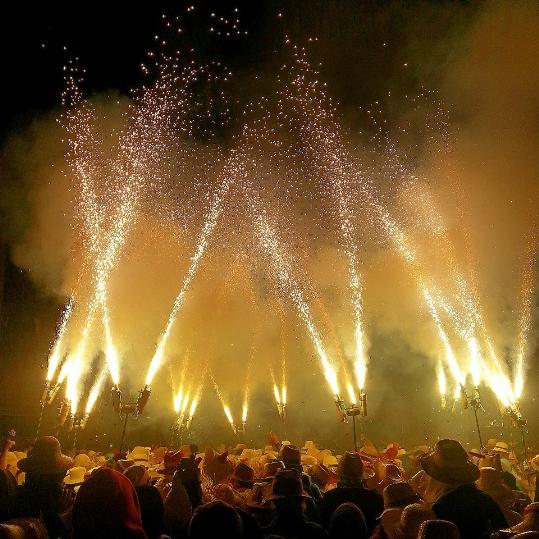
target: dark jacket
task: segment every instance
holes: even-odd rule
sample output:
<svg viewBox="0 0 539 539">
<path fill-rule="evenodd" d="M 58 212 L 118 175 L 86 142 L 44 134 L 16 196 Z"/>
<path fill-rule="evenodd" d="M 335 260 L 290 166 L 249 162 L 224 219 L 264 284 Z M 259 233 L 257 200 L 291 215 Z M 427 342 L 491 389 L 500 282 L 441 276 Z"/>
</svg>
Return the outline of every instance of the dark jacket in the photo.
<svg viewBox="0 0 539 539">
<path fill-rule="evenodd" d="M 303 539 L 327 539 L 328 535 L 322 526 L 316 523 L 309 521 L 305 515 L 299 513 L 295 515 L 286 515 L 286 517 L 278 516 L 270 522 L 268 526 L 263 529 L 264 536 L 269 536 L 273 535 L 280 536 L 284 538 Z"/>
<path fill-rule="evenodd" d="M 432 508 L 438 518 L 453 522 L 459 529 L 462 539 L 475 539 L 488 538 L 492 532 L 507 526 L 505 518 L 501 510 L 491 497 L 477 488 L 474 483 L 460 486 L 439 498 Z"/>
<path fill-rule="evenodd" d="M 383 497 L 375 491 L 359 486 L 337 486 L 336 488 L 328 491 L 323 495 L 322 501 L 320 507 L 320 512 L 322 523 L 327 529 L 334 511 L 342 504 L 346 502 L 352 503 L 358 507 L 364 515 L 368 534 L 372 533 L 377 524 L 376 520 L 384 510 Z"/>
</svg>

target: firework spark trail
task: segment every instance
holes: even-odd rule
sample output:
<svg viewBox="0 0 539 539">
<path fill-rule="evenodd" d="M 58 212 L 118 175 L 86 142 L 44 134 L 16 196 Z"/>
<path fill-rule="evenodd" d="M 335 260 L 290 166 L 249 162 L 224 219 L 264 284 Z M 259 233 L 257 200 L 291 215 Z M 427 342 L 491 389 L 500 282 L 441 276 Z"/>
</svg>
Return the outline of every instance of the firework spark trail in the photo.
<svg viewBox="0 0 539 539">
<path fill-rule="evenodd" d="M 297 91 L 297 95 L 286 92 L 286 97 L 299 105 L 301 110 L 299 131 L 308 151 L 308 158 L 316 167 L 329 184 L 331 193 L 337 204 L 341 234 L 343 241 L 343 249 L 348 263 L 349 279 L 354 317 L 354 336 L 356 352 L 354 363 L 354 371 L 359 391 L 365 388 L 365 383 L 367 362 L 366 345 L 363 324 L 363 296 L 361 275 L 358 269 L 359 263 L 358 249 L 355 239 L 355 228 L 351 219 L 350 196 L 351 191 L 349 180 L 358 176 L 353 170 L 350 162 L 346 158 L 337 126 L 330 112 L 323 107 L 324 100 L 319 99 L 321 94 L 325 97 L 316 80 L 310 82 L 307 75 L 312 71 L 304 56 L 296 51 L 295 56 L 301 71 L 293 80 L 291 86 Z M 359 179 L 363 184 L 363 178 Z"/>
<path fill-rule="evenodd" d="M 160 337 L 154 354 L 151 361 L 146 378 L 146 385 L 150 385 L 156 373 L 163 362 L 166 345 L 175 321 L 183 305 L 186 294 L 196 274 L 203 256 L 206 250 L 218 220 L 222 212 L 224 200 L 233 184 L 244 173 L 242 151 L 232 150 L 231 155 L 224 168 L 219 188 L 213 196 L 207 216 L 200 233 L 195 252 L 191 258 L 189 267 L 185 276 L 180 290 L 174 302 L 164 331 Z"/>
<path fill-rule="evenodd" d="M 447 383 L 444 368 L 441 362 L 438 362 L 437 369 L 437 376 L 442 408 L 446 407 Z"/>
<path fill-rule="evenodd" d="M 55 336 L 53 347 L 49 356 L 46 380 L 50 383 L 53 379 L 60 362 L 63 342 L 68 322 L 72 313 L 74 304 L 72 296 L 70 297 L 62 312 L 59 327 Z"/>
<path fill-rule="evenodd" d="M 353 178 L 363 198 L 386 233 L 396 246 L 398 252 L 411 267 L 412 273 L 417 280 L 419 289 L 427 304 L 428 310 L 436 326 L 445 351 L 446 360 L 452 373 L 457 374 L 453 360 L 454 356 L 447 336 L 433 302 L 431 292 L 420 270 L 417 254 L 405 233 L 379 202 L 372 189 L 365 180 L 361 172 L 354 170 L 354 165 L 345 148 L 333 107 L 327 105 L 328 99 L 323 89 L 316 79 L 317 73 L 311 68 L 304 52 L 295 51 L 294 55 L 299 74 L 293 78 L 292 87 L 301 90 L 297 95 L 287 92 L 285 96 L 292 100 L 303 113 L 303 117 L 308 117 L 312 123 L 302 123 L 300 129 L 308 141 L 313 140 L 317 143 L 310 145 L 312 159 L 323 156 L 318 165 L 321 170 L 326 170 L 326 176 L 331 178 L 330 184 L 337 194 Z M 355 280 L 351 263 L 355 268 L 353 229 L 348 226 L 346 203 L 346 196 L 337 196 L 341 203 L 339 209 L 341 220 L 341 231 L 344 236 L 351 275 L 351 286 L 359 285 L 359 278 Z M 478 348 L 477 341 L 470 337 L 468 341 L 475 380 L 478 380 Z M 406 174 L 406 169 L 401 161 L 397 158 L 395 172 L 399 177 Z M 355 375 L 360 381 L 364 374 L 365 362 L 357 362 L 355 366 L 361 369 Z M 361 301 L 354 301 L 356 309 L 356 320 L 359 320 Z M 361 334 L 356 332 L 356 340 L 359 340 Z"/>
<path fill-rule="evenodd" d="M 281 322 L 280 331 L 281 357 L 281 403 L 286 404 L 287 395 L 286 374 L 286 346 L 284 330 L 284 309 L 281 303 L 280 316 L 280 324 Z"/>
<path fill-rule="evenodd" d="M 514 392 L 516 399 L 520 399 L 522 395 L 524 384 L 526 346 L 532 318 L 532 313 L 533 299 L 535 284 L 535 270 L 537 259 L 537 244 L 538 238 L 537 215 L 532 220 L 532 225 L 526 239 L 523 268 L 522 272 L 520 296 L 521 311 L 519 322 L 519 331 L 517 343 L 517 355 L 515 363 L 513 376 L 514 380 Z"/>
<path fill-rule="evenodd" d="M 102 369 L 99 374 L 90 391 L 87 402 L 85 408 L 85 416 L 89 416 L 101 392 L 104 383 L 108 373 L 108 367 Z"/>
<path fill-rule="evenodd" d="M 415 201 L 413 206 L 424 218 L 437 240 L 436 244 L 444 256 L 448 270 L 457 288 L 457 297 L 464 313 L 463 317 L 439 295 L 438 301 L 451 320 L 456 330 L 465 341 L 469 352 L 469 369 L 474 387 L 478 387 L 483 373 L 491 388 L 501 401 L 509 399 L 514 402 L 516 397 L 507 391 L 507 383 L 500 384 L 498 380 L 508 377 L 507 370 L 496 354 L 492 340 L 486 329 L 481 310 L 481 306 L 477 294 L 464 276 L 455 257 L 453 246 L 447 236 L 445 224 L 441 215 L 435 207 L 433 201 L 424 188 L 412 182 L 413 187 L 419 187 L 419 192 L 415 191 Z M 478 334 L 482 334 L 490 360 L 490 366 L 481 352 L 481 348 L 478 341 Z M 417 205 L 417 193 L 422 203 Z M 503 397 L 499 391 L 502 387 Z M 494 384 L 489 383 L 494 380 Z"/>
<path fill-rule="evenodd" d="M 233 417 L 231 411 L 229 407 L 226 403 L 218 385 L 213 374 L 213 371 L 208 367 L 208 372 L 214 389 L 223 408 L 224 413 L 232 429 L 236 434 L 236 428 Z"/>
<path fill-rule="evenodd" d="M 309 120 L 304 121 L 300 128 L 304 138 L 311 143 L 307 146 L 310 150 L 311 159 L 318 159 L 318 167 L 329 181 L 331 187 L 338 203 L 341 228 L 344 244 L 344 250 L 349 262 L 350 283 L 353 295 L 353 303 L 355 311 L 356 329 L 355 334 L 357 351 L 364 350 L 362 323 L 362 301 L 361 283 L 357 268 L 357 251 L 354 239 L 354 229 L 349 217 L 349 184 L 351 179 L 355 179 L 355 183 L 390 237 L 396 245 L 399 253 L 413 268 L 413 272 L 418 280 L 420 290 L 425 298 L 429 312 L 434 321 L 446 352 L 447 361 L 451 364 L 454 358 L 446 333 L 442 326 L 428 289 L 420 272 L 416 253 L 404 232 L 377 201 L 373 192 L 369 189 L 361 172 L 355 171 L 352 162 L 345 149 L 339 127 L 332 110 L 323 106 L 328 101 L 325 93 L 316 80 L 312 81 L 312 75 L 317 75 L 310 67 L 304 54 L 295 54 L 301 73 L 292 81 L 292 88 L 301 89 L 300 96 L 295 98 L 304 113 L 302 118 Z M 358 386 L 363 387 L 366 374 L 366 357 L 355 361 L 354 369 Z M 399 159 L 396 166 L 402 175 L 406 171 Z M 474 373 L 478 372 L 476 359 L 477 355 L 472 353 Z M 471 340 L 471 350 L 476 351 Z M 457 373 L 453 365 L 452 372 Z"/>
<path fill-rule="evenodd" d="M 445 358 L 446 362 L 455 382 L 457 390 L 457 395 L 460 390 L 461 385 L 465 383 L 465 377 L 460 368 L 455 356 L 446 332 L 440 319 L 434 302 L 431 294 L 429 290 L 426 286 L 423 286 L 422 290 L 425 302 L 432 318 L 435 323 L 439 337 L 443 344 L 445 353 Z"/>
<path fill-rule="evenodd" d="M 255 232 L 263 251 L 269 255 L 272 266 L 279 285 L 288 293 L 300 317 L 305 324 L 319 358 L 323 373 L 333 395 L 339 395 L 339 389 L 336 372 L 328 358 L 318 330 L 315 325 L 308 305 L 304 298 L 303 293 L 293 275 L 290 262 L 282 249 L 279 239 L 275 230 L 270 224 L 264 210 L 252 195 L 250 199 L 252 216 L 254 223 Z"/>
<path fill-rule="evenodd" d="M 106 359 L 113 382 L 117 384 L 119 380 L 119 363 L 111 332 L 107 296 L 108 278 L 135 217 L 137 206 L 146 181 L 150 177 L 154 176 L 165 149 L 163 141 L 171 132 L 174 113 L 182 111 L 187 99 L 186 85 L 195 73 L 191 67 L 183 72 L 184 78 L 176 77 L 178 67 L 173 64 L 173 58 L 162 57 L 156 64 L 159 76 L 152 87 L 143 89 L 130 106 L 127 116 L 127 127 L 121 131 L 118 142 L 118 156 L 110 162 L 113 176 L 120 187 L 109 199 L 120 200 L 115 205 L 115 212 L 111 213 L 111 226 L 105 231 L 103 212 L 99 210 L 95 180 L 106 175 L 106 170 L 99 166 L 103 161 L 102 148 L 98 143 L 94 133 L 95 113 L 87 101 L 83 101 L 79 86 L 82 79 L 77 77 L 76 67 L 71 66 L 65 79 L 66 89 L 62 95 L 62 103 L 67 107 L 65 127 L 69 135 L 70 152 L 67 160 L 80 184 L 80 202 L 86 233 L 83 239 L 87 247 L 87 252 L 93 255 L 95 287 L 93 295 L 89 301 L 86 317 L 76 356 L 82 357 L 86 350 L 86 342 L 100 307 L 104 331 Z M 184 83 L 176 93 L 173 89 L 177 79 Z"/>
</svg>

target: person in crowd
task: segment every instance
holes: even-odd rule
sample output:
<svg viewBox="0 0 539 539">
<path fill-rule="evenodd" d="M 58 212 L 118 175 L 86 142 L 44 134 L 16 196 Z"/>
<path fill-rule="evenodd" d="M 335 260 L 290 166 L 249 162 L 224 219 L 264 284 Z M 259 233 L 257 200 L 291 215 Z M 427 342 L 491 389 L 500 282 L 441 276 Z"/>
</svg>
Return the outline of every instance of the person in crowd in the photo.
<svg viewBox="0 0 539 539">
<path fill-rule="evenodd" d="M 383 492 L 384 510 L 381 515 L 377 526 L 371 536 L 371 539 L 387 539 L 393 530 L 399 524 L 401 515 L 405 507 L 410 504 L 421 502 L 421 499 L 407 482 L 402 481 L 388 485 Z"/>
<path fill-rule="evenodd" d="M 274 478 L 272 492 L 272 500 L 275 510 L 275 518 L 263 530 L 265 536 L 279 536 L 285 539 L 319 539 L 326 538 L 327 534 L 323 527 L 316 523 L 308 520 L 305 511 L 306 507 L 305 500 L 309 497 L 304 490 L 300 472 L 294 469 L 285 469 L 278 472 Z"/>
<path fill-rule="evenodd" d="M 329 527 L 329 535 L 330 539 L 367 539 L 367 529 L 364 516 L 360 509 L 352 503 L 344 503 L 337 508 L 332 515 Z"/>
<path fill-rule="evenodd" d="M 420 463 L 427 475 L 442 485 L 432 505 L 433 510 L 437 518 L 453 522 L 458 528 L 462 539 L 473 539 L 488 538 L 491 532 L 507 526 L 506 520 L 501 510 L 491 497 L 479 490 L 475 484 L 480 475 L 479 468 L 469 460 L 467 453 L 458 441 L 449 439 L 443 439 L 438 441 L 433 451 L 421 459 Z"/>
<path fill-rule="evenodd" d="M 42 522 L 35 518 L 19 518 L 0 523 L 0 539 L 50 539 L 46 528 Z"/>
<path fill-rule="evenodd" d="M 337 469 L 337 486 L 324 494 L 320 507 L 321 519 L 323 524 L 328 527 L 332 516 L 337 507 L 346 502 L 350 502 L 356 505 L 362 512 L 365 518 L 368 533 L 371 534 L 376 526 L 376 520 L 381 514 L 384 508 L 383 499 L 381 495 L 374 491 L 364 487 L 363 482 L 363 462 L 358 453 L 347 452 L 342 456 Z"/>
<path fill-rule="evenodd" d="M 173 476 L 170 490 L 165 499 L 164 508 L 165 532 L 174 537 L 183 537 L 188 528 L 191 517 L 196 508 L 202 505 L 202 494 L 200 473 L 199 468 L 200 460 L 191 455 L 189 458 L 182 458 Z"/>
<path fill-rule="evenodd" d="M 79 539 L 112 538 L 125 539 L 146 539 L 147 537 L 142 525 L 139 503 L 135 489 L 131 482 L 122 474 L 107 467 L 103 467 L 94 472 L 80 487 L 74 502 L 72 514 L 72 539 Z"/>
<path fill-rule="evenodd" d="M 150 478 L 147 469 L 143 466 L 139 464 L 134 464 L 125 469 L 124 474 L 131 482 L 135 488 L 141 486 L 147 485 Z"/>
<path fill-rule="evenodd" d="M 63 481 L 67 470 L 71 468 L 73 463 L 72 459 L 62 453 L 59 441 L 54 436 L 43 436 L 36 441 L 29 455 L 18 462 L 18 468 L 26 474 L 24 485 L 17 492 L 15 515 L 19 517 L 27 517 L 40 518 L 45 525 L 50 536 L 56 538 L 66 538 L 70 535 L 66 522 L 66 515 L 73 502 L 74 492 L 65 488 Z"/>
<path fill-rule="evenodd" d="M 309 519 L 316 522 L 320 522 L 319 506 L 322 496 L 320 490 L 311 480 L 309 475 L 303 472 L 303 467 L 301 463 L 301 452 L 299 447 L 290 444 L 286 444 L 281 447 L 279 454 L 280 461 L 284 463 L 285 469 L 297 470 L 301 477 L 304 489 L 308 495 L 306 499 L 306 514 Z"/>
<path fill-rule="evenodd" d="M 164 505 L 162 497 L 156 487 L 150 484 L 137 486 L 135 489 L 139 500 L 142 524 L 144 530 L 149 539 L 156 539 L 160 537 L 164 530 Z"/>
<path fill-rule="evenodd" d="M 424 504 L 420 503 L 413 503 L 405 507 L 401 514 L 400 520 L 396 527 L 389 531 L 388 535 L 389 539 L 417 539 L 421 525 L 428 520 L 436 519 L 436 516 L 430 508 Z"/>
<path fill-rule="evenodd" d="M 189 539 L 244 539 L 242 521 L 236 510 L 231 506 L 222 501 L 218 500 L 200 506 L 195 510 L 189 526 Z"/>
<path fill-rule="evenodd" d="M 419 532 L 417 536 L 418 539 L 460 539 L 460 534 L 456 525 L 451 522 L 444 520 L 437 519 L 435 520 L 427 520 L 422 523 L 419 529 Z"/>
<path fill-rule="evenodd" d="M 304 486 L 304 488 L 311 497 L 317 503 L 321 498 L 321 493 L 317 486 L 313 484 L 308 474 L 303 473 L 303 467 L 301 461 L 301 450 L 296 446 L 291 444 L 287 444 L 282 446 L 279 452 L 279 459 L 283 462 L 286 469 L 295 469 L 301 473 Z"/>
<path fill-rule="evenodd" d="M 240 461 L 235 467 L 232 475 L 230 479 L 230 484 L 234 490 L 236 497 L 242 500 L 244 505 L 249 501 L 251 496 L 253 487 L 254 485 L 255 473 L 252 467 L 248 464 L 246 462 Z"/>
<path fill-rule="evenodd" d="M 503 539 L 516 536 L 518 534 L 535 532 L 539 534 L 539 502 L 533 502 L 524 509 L 523 520 L 522 522 L 508 529 L 499 530 L 497 533 L 493 534 L 493 539 Z"/>
<path fill-rule="evenodd" d="M 502 472 L 494 468 L 488 467 L 484 467 L 480 469 L 480 477 L 476 484 L 479 489 L 489 495 L 497 504 L 503 513 L 506 520 L 510 526 L 518 524 L 522 519 L 519 513 L 515 512 L 512 507 L 518 500 L 516 493 L 506 486 L 502 477 Z"/>
<path fill-rule="evenodd" d="M 13 515 L 17 488 L 15 477 L 8 471 L 0 469 L 0 522 L 7 520 Z"/>
</svg>

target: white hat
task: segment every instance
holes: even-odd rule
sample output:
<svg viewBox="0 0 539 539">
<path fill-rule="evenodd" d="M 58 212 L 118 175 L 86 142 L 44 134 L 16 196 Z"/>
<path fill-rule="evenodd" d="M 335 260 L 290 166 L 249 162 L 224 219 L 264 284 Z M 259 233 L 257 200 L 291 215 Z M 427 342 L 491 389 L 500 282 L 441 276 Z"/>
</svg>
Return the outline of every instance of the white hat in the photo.
<svg viewBox="0 0 539 539">
<path fill-rule="evenodd" d="M 10 471 L 14 476 L 16 476 L 18 468 L 17 464 L 19 459 L 18 459 L 16 454 L 14 452 L 8 451 L 6 455 L 6 469 Z"/>
<path fill-rule="evenodd" d="M 139 446 L 135 446 L 132 452 L 127 455 L 127 460 L 131 460 L 136 464 L 141 464 L 148 467 L 149 465 L 150 452 L 150 448 Z"/>
<path fill-rule="evenodd" d="M 497 442 L 493 449 L 493 451 L 502 453 L 506 453 L 509 454 L 510 450 L 509 451 L 509 446 L 506 442 L 500 441 L 498 442 Z"/>
<path fill-rule="evenodd" d="M 78 453 L 74 458 L 73 463 L 74 467 L 83 467 L 87 469 L 87 470 L 92 469 L 93 465 L 92 461 L 88 455 L 84 453 Z"/>
<path fill-rule="evenodd" d="M 87 472 L 86 468 L 82 466 L 75 466 L 77 467 L 70 468 L 67 473 L 66 477 L 64 479 L 64 483 L 67 485 L 79 485 L 83 483 L 85 479 L 85 476 Z"/>
<path fill-rule="evenodd" d="M 325 454 L 323 460 L 323 465 L 327 467 L 334 466 L 338 465 L 338 461 L 336 457 L 330 454 Z"/>
</svg>

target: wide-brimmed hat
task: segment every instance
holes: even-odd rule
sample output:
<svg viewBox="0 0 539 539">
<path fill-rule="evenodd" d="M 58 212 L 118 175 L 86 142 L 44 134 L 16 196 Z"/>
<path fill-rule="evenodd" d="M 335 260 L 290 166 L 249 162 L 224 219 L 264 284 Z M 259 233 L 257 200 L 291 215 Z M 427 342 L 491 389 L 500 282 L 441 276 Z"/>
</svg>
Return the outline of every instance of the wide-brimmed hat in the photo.
<svg viewBox="0 0 539 539">
<path fill-rule="evenodd" d="M 132 461 L 136 464 L 141 464 L 145 466 L 149 466 L 150 454 L 150 448 L 146 447 L 139 446 L 135 446 L 132 452 L 128 453 L 126 459 Z"/>
<path fill-rule="evenodd" d="M 274 459 L 269 461 L 264 464 L 262 475 L 262 479 L 267 480 L 271 480 L 276 474 L 279 470 L 286 468 L 283 462 L 279 460 Z"/>
<path fill-rule="evenodd" d="M 493 449 L 491 449 L 495 452 L 504 453 L 510 454 L 510 449 L 508 444 L 507 443 L 502 441 L 498 441 L 495 445 Z"/>
<path fill-rule="evenodd" d="M 107 460 L 105 456 L 103 455 L 96 455 L 96 458 L 95 456 L 94 461 L 96 466 L 100 466 L 106 463 Z"/>
<path fill-rule="evenodd" d="M 315 464 L 311 469 L 310 474 L 313 480 L 319 485 L 326 486 L 330 479 L 334 478 L 334 473 L 330 471 L 328 467 L 322 464 Z"/>
<path fill-rule="evenodd" d="M 415 503 L 407 506 L 402 511 L 399 523 L 393 531 L 388 534 L 391 539 L 401 539 L 418 536 L 419 529 L 422 523 L 428 520 L 436 519 L 436 515 L 431 508 L 423 504 Z"/>
<path fill-rule="evenodd" d="M 254 469 L 248 464 L 245 462 L 241 461 L 235 466 L 232 478 L 238 481 L 245 483 L 253 483 L 255 475 Z"/>
<path fill-rule="evenodd" d="M 524 533 L 528 531 L 536 531 L 539 526 L 539 502 L 533 502 L 526 506 L 523 512 L 523 521 L 513 526 L 507 530 L 499 530 L 502 532 L 507 532 L 511 533 L 511 537 L 514 534 Z"/>
<path fill-rule="evenodd" d="M 436 443 L 435 450 L 420 459 L 420 464 L 427 474 L 437 480 L 443 483 L 454 484 L 463 484 L 476 482 L 480 475 L 479 468 L 469 460 L 468 455 L 463 447 L 458 441 L 449 439 L 442 439 Z"/>
<path fill-rule="evenodd" d="M 124 475 L 128 478 L 135 487 L 140 486 L 146 485 L 150 478 L 147 468 L 141 464 L 134 464 L 128 468 L 124 471 Z"/>
<path fill-rule="evenodd" d="M 337 466 L 338 465 L 338 461 L 336 457 L 334 455 L 325 453 L 323 457 L 322 464 L 327 467 Z"/>
<path fill-rule="evenodd" d="M 84 453 L 79 453 L 74 457 L 73 462 L 73 466 L 75 467 L 79 467 L 81 466 L 87 469 L 87 470 L 91 469 L 94 465 L 93 465 L 92 461 L 88 455 Z"/>
<path fill-rule="evenodd" d="M 282 460 L 287 468 L 294 468 L 301 469 L 301 453 L 300 449 L 296 446 L 292 445 L 282 445 L 279 455 L 280 460 Z"/>
<path fill-rule="evenodd" d="M 17 456 L 14 452 L 8 451 L 6 454 L 6 469 L 8 469 L 14 475 L 16 475 L 18 466 L 18 460 Z"/>
<path fill-rule="evenodd" d="M 284 469 L 277 472 L 273 481 L 271 500 L 286 498 L 306 498 L 308 497 L 304 490 L 301 475 L 297 470 L 291 469 Z"/>
<path fill-rule="evenodd" d="M 73 464 L 73 460 L 66 455 L 62 454 L 59 441 L 54 436 L 45 436 L 37 439 L 29 456 L 18 461 L 18 468 L 25 473 L 43 475 L 64 474 Z"/>
<path fill-rule="evenodd" d="M 181 450 L 176 451 L 167 451 L 164 455 L 162 465 L 157 471 L 162 474 L 172 475 L 183 457 L 183 454 Z"/>
<path fill-rule="evenodd" d="M 346 451 L 338 463 L 337 474 L 339 478 L 360 480 L 372 478 L 376 473 L 370 468 L 365 468 L 362 459 L 358 453 Z"/>
<path fill-rule="evenodd" d="M 73 486 L 82 484 L 85 480 L 85 477 L 87 473 L 87 469 L 83 466 L 76 466 L 69 469 L 65 478 L 64 479 L 64 484 Z"/>
<path fill-rule="evenodd" d="M 421 501 L 421 499 L 407 482 L 402 481 L 400 482 L 390 484 L 384 488 L 383 493 L 384 506 L 386 509 L 404 507 L 412 503 L 416 503 Z"/>
</svg>

